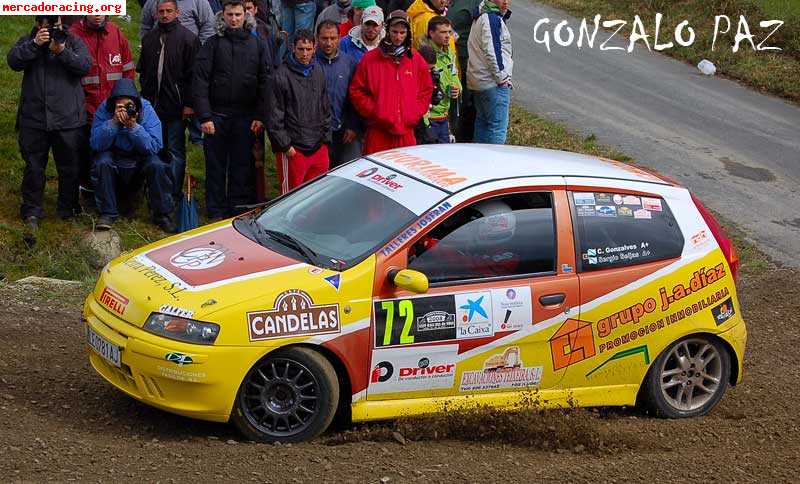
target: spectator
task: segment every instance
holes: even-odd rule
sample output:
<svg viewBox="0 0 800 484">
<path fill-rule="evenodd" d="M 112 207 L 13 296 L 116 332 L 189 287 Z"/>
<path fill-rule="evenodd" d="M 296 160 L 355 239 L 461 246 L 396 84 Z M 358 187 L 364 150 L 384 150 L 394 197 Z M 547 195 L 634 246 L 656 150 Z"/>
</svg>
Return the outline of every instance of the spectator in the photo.
<svg viewBox="0 0 800 484">
<path fill-rule="evenodd" d="M 336 0 L 334 3 L 323 9 L 317 19 L 315 27 L 318 34 L 320 24 L 324 21 L 330 21 L 337 25 L 337 32 L 339 37 L 343 37 L 347 35 L 349 31 L 353 28 L 353 22 L 351 14 L 352 8 L 352 4 L 351 0 Z"/>
<path fill-rule="evenodd" d="M 332 141 L 329 151 L 330 167 L 332 168 L 361 155 L 361 142 L 357 133 L 359 129 L 358 120 L 348 100 L 348 87 L 357 64 L 356 60 L 350 56 L 339 51 L 339 41 L 337 24 L 329 20 L 325 20 L 317 25 L 317 50 L 316 57 L 317 65 L 325 75 L 327 92 L 330 99 L 331 109 L 331 121 Z"/>
<path fill-rule="evenodd" d="M 128 41 L 123 32 L 104 15 L 86 15 L 78 22 L 72 24 L 70 32 L 82 40 L 88 48 L 93 61 L 92 68 L 81 81 L 85 94 L 85 104 L 88 115 L 85 135 L 87 139 L 94 114 L 97 108 L 110 94 L 117 80 L 122 78 L 135 79 L 135 64 L 132 57 Z M 80 151 L 80 158 L 79 181 L 82 188 L 82 193 L 91 195 L 92 187 L 90 181 L 90 176 L 92 155 L 87 144 L 83 144 Z M 91 203 L 91 199 L 83 201 Z"/>
<path fill-rule="evenodd" d="M 364 9 L 361 19 L 361 24 L 351 29 L 348 35 L 340 43 L 339 49 L 342 53 L 352 56 L 358 63 L 366 52 L 376 49 L 385 35 L 383 27 L 384 17 L 383 12 L 378 6 L 370 6 Z"/>
<path fill-rule="evenodd" d="M 357 26 L 361 25 L 363 13 L 365 9 L 371 6 L 376 6 L 375 0 L 352 0 L 352 11 L 351 9 L 352 18 L 351 18 L 353 26 Z M 383 10 L 381 12 L 383 15 Z"/>
<path fill-rule="evenodd" d="M 256 24 L 255 29 L 252 31 L 269 47 L 271 59 L 273 63 L 271 67 L 277 68 L 281 63 L 279 55 L 279 50 L 283 40 L 281 33 L 280 28 L 274 15 L 271 11 L 267 10 L 268 15 L 262 15 L 262 8 L 268 3 L 263 0 L 242 0 L 246 13 L 254 17 Z"/>
<path fill-rule="evenodd" d="M 167 232 L 174 232 L 175 228 L 171 218 L 173 207 L 172 190 L 172 177 L 169 171 L 169 166 L 157 156 L 162 147 L 161 123 L 151 104 L 140 97 L 133 80 L 123 79 L 116 84 L 109 98 L 98 107 L 92 127 L 90 143 L 95 154 L 92 172 L 97 207 L 100 214 L 96 225 L 98 229 L 109 229 L 119 215 L 117 201 L 118 188 L 125 186 L 130 194 L 143 175 L 148 185 L 149 204 L 154 223 Z"/>
<path fill-rule="evenodd" d="M 413 33 L 412 46 L 414 49 L 418 49 L 422 42 L 427 36 L 429 21 L 436 16 L 441 16 L 445 14 L 447 4 L 448 0 L 415 0 L 407 10 L 412 23 L 412 35 Z M 455 39 L 451 38 L 451 43 L 455 51 Z"/>
<path fill-rule="evenodd" d="M 302 29 L 310 30 L 313 29 L 317 6 L 315 0 L 282 0 L 282 26 L 284 31 L 286 31 L 293 49 L 293 36 L 295 31 Z"/>
<path fill-rule="evenodd" d="M 431 98 L 431 107 L 440 101 L 443 95 L 441 90 L 438 86 L 438 80 L 433 77 L 433 72 L 436 66 L 437 57 L 435 52 L 431 46 L 427 44 L 423 44 L 418 51 L 428 65 L 431 72 L 431 76 L 434 86 Z M 415 140 L 417 145 L 430 144 L 436 144 L 438 142 L 431 128 L 429 117 L 430 109 L 416 125 L 414 131 Z"/>
<path fill-rule="evenodd" d="M 269 49 L 252 31 L 256 24 L 253 17 L 246 17 L 242 0 L 229 0 L 225 5 L 217 31 L 201 48 L 196 60 L 192 88 L 195 113 L 200 120 L 204 137 L 204 150 L 206 162 L 206 206 L 208 217 L 215 221 L 234 213 L 234 206 L 253 203 L 255 194 L 254 169 L 252 151 L 254 136 L 262 131 L 267 109 L 268 78 L 272 62 Z"/>
<path fill-rule="evenodd" d="M 177 5 L 180 12 L 179 19 L 179 23 L 196 35 L 197 35 L 201 43 L 205 43 L 214 33 L 215 19 L 215 15 L 210 6 L 208 0 L 177 0 Z M 156 21 L 158 0 L 147 0 L 142 10 L 140 30 L 140 38 L 144 38 L 147 33 L 154 28 Z"/>
<path fill-rule="evenodd" d="M 468 64 L 468 50 L 467 43 L 472 26 L 474 13 L 478 10 L 481 0 L 453 0 L 447 12 L 447 17 L 451 20 L 454 33 L 457 56 L 457 65 L 460 66 L 459 73 L 459 79 L 462 86 L 466 86 L 466 68 Z M 475 119 L 475 109 L 471 90 L 465 89 L 461 97 L 460 103 L 454 103 L 451 107 L 451 113 L 454 117 L 454 128 L 456 140 L 460 142 L 472 142 L 473 138 Z"/>
<path fill-rule="evenodd" d="M 48 152 L 52 149 L 58 175 L 58 190 L 57 213 L 61 218 L 69 218 L 79 212 L 78 195 L 79 148 L 85 141 L 86 111 L 84 107 L 84 93 L 81 87 L 81 78 L 89 72 L 92 62 L 85 44 L 76 37 L 61 29 L 60 16 L 35 16 L 35 25 L 30 34 L 21 37 L 7 54 L 8 66 L 15 71 L 24 71 L 15 127 L 19 130 L 19 147 L 25 165 L 21 188 L 22 199 L 21 216 L 30 230 L 36 230 L 43 215 L 43 198 Z"/>
<path fill-rule="evenodd" d="M 270 105 L 270 114 L 268 118 L 268 132 L 276 159 L 278 176 L 281 182 L 281 194 L 285 193 L 328 170 L 329 160 L 327 144 L 331 142 L 331 106 L 326 89 L 326 80 L 325 75 L 314 62 L 314 36 L 308 29 L 298 29 L 295 33 L 292 52 L 275 73 Z"/>
<path fill-rule="evenodd" d="M 151 30 L 142 40 L 142 47 L 138 66 L 142 97 L 151 103 L 161 121 L 163 142 L 165 149 L 170 155 L 169 160 L 173 177 L 173 194 L 176 199 L 181 190 L 185 173 L 186 157 L 185 120 L 193 115 L 191 87 L 193 67 L 200 42 L 197 36 L 179 23 L 178 18 L 180 14 L 176 0 L 159 0 L 157 7 L 158 17 L 157 27 Z"/>
<path fill-rule="evenodd" d="M 396 10 L 400 10 L 407 11 L 414 2 L 414 0 L 376 0 L 377 5 L 381 8 L 385 15 L 387 15 L 392 12 Z"/>
<path fill-rule="evenodd" d="M 393 11 L 388 21 L 389 34 L 380 42 L 380 48 L 367 53 L 357 67 L 349 89 L 351 101 L 358 113 L 366 120 L 367 126 L 365 137 L 364 154 L 370 154 L 382 150 L 415 144 L 414 127 L 428 110 L 433 87 L 429 68 L 423 57 L 411 49 L 410 24 L 406 11 Z"/>
<path fill-rule="evenodd" d="M 431 105 L 428 115 L 431 130 L 437 143 L 450 143 L 449 122 L 448 118 L 451 99 L 457 99 L 461 91 L 461 86 L 456 65 L 456 56 L 455 49 L 451 42 L 452 27 L 450 21 L 444 16 L 434 16 L 427 24 L 427 34 L 423 41 L 424 45 L 429 45 L 435 54 L 435 64 L 431 71 L 434 84 L 434 92 L 432 96 Z"/>
<path fill-rule="evenodd" d="M 509 117 L 510 92 L 512 88 L 512 77 L 513 65 L 510 33 L 505 23 L 511 13 L 508 9 L 509 0 L 483 0 L 468 40 L 469 56 L 467 72 L 467 87 L 473 91 L 476 114 L 474 133 L 474 141 L 478 143 L 504 144 L 506 139 Z"/>
</svg>

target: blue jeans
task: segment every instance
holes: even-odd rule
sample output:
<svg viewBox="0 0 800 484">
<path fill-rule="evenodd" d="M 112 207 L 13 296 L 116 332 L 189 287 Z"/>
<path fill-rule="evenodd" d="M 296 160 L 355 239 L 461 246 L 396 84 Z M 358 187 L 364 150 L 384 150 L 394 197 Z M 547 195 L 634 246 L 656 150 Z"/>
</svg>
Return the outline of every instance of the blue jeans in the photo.
<svg viewBox="0 0 800 484">
<path fill-rule="evenodd" d="M 450 143 L 449 122 L 447 118 L 438 120 L 430 119 L 430 129 L 437 143 Z"/>
<path fill-rule="evenodd" d="M 169 166 L 156 155 L 141 155 L 134 153 L 114 153 L 110 151 L 103 151 L 94 156 L 92 171 L 92 179 L 95 189 L 95 198 L 98 211 L 101 216 L 107 216 L 115 220 L 119 215 L 117 200 L 117 190 L 124 187 L 128 192 L 137 191 L 142 174 L 147 183 L 150 209 L 154 216 L 170 215 L 173 211 L 172 184 L 172 177 Z"/>
<path fill-rule="evenodd" d="M 294 6 L 282 6 L 282 29 L 287 32 L 289 37 L 289 44 L 292 45 L 294 32 L 299 29 L 308 29 L 313 31 L 316 12 L 316 3 L 312 1 L 300 3 Z"/>
<path fill-rule="evenodd" d="M 165 120 L 162 124 L 162 136 L 165 148 L 168 152 L 171 159 L 170 163 L 173 180 L 173 195 L 176 199 L 182 190 L 186 165 L 186 149 L 185 128 L 186 124 L 184 120 L 179 119 L 177 120 Z"/>
<path fill-rule="evenodd" d="M 474 101 L 476 112 L 474 139 L 474 143 L 505 144 L 509 121 L 510 87 L 499 86 L 481 91 L 474 91 Z"/>
</svg>

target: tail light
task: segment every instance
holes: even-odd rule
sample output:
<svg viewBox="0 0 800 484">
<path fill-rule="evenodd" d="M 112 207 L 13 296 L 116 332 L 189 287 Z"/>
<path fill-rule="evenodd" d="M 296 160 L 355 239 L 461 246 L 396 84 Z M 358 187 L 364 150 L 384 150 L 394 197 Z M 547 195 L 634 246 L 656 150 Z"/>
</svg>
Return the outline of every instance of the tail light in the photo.
<svg viewBox="0 0 800 484">
<path fill-rule="evenodd" d="M 732 276 L 735 280 L 738 274 L 739 264 L 739 259 L 732 241 L 727 237 L 722 228 L 705 206 L 693 195 L 691 195 L 693 201 L 698 210 L 714 236 L 722 251 L 729 265 Z"/>
</svg>

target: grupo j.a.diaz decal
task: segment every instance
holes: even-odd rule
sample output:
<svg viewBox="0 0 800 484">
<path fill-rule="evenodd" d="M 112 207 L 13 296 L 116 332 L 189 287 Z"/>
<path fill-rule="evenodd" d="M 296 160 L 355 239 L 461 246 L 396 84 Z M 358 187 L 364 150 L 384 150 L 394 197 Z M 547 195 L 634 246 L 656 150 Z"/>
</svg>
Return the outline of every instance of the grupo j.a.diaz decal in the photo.
<svg viewBox="0 0 800 484">
<path fill-rule="evenodd" d="M 250 340 L 255 341 L 290 337 L 337 333 L 341 332 L 338 304 L 326 304 L 316 305 L 309 294 L 299 289 L 292 289 L 282 293 L 276 298 L 273 309 L 261 311 L 247 312 L 247 321 Z"/>
</svg>

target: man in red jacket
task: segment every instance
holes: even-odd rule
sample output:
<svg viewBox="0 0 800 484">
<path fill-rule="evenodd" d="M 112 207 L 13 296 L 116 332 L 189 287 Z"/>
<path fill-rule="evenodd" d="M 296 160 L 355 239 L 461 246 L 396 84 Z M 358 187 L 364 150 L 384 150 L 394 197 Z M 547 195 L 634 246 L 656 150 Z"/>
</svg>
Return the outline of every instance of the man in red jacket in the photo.
<svg viewBox="0 0 800 484">
<path fill-rule="evenodd" d="M 408 15 L 401 9 L 391 13 L 387 22 L 388 35 L 382 40 L 378 48 L 366 53 L 357 67 L 349 88 L 351 103 L 367 124 L 363 151 L 365 155 L 388 149 L 416 144 L 413 129 L 428 110 L 433 88 L 429 67 L 419 53 L 411 49 L 411 31 Z"/>
<path fill-rule="evenodd" d="M 99 105 L 109 97 L 116 81 L 123 78 L 135 79 L 135 64 L 132 57 L 127 38 L 116 25 L 109 21 L 106 15 L 86 15 L 78 22 L 73 23 L 70 28 L 70 32 L 82 40 L 88 48 L 92 61 L 91 70 L 80 80 L 85 94 L 85 106 L 87 113 L 87 139 L 89 128 L 92 124 L 94 114 Z M 80 164 L 79 177 L 82 190 L 91 190 L 89 178 L 92 157 L 87 144 L 80 154 Z M 83 201 L 90 204 L 93 197 L 86 197 Z"/>
</svg>

